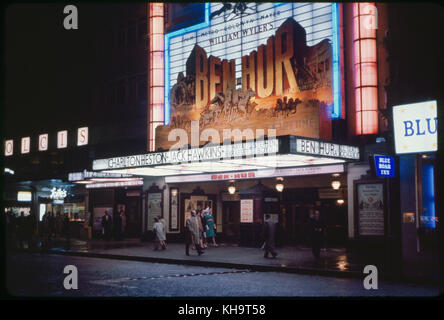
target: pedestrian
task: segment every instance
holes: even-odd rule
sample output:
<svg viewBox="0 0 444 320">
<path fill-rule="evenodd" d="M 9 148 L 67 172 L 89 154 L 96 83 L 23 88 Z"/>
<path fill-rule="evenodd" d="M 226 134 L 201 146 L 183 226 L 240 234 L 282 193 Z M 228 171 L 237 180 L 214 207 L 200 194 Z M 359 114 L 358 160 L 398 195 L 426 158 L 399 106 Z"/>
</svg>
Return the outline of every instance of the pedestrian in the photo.
<svg viewBox="0 0 444 320">
<path fill-rule="evenodd" d="M 121 222 L 121 232 L 122 240 L 125 236 L 126 232 L 126 215 L 122 208 L 121 208 L 120 212 Z"/>
<path fill-rule="evenodd" d="M 215 239 L 216 233 L 215 235 L 216 227 L 216 226 L 214 222 L 214 218 L 211 211 L 211 208 L 208 207 L 205 211 L 205 215 L 206 235 L 207 239 L 212 239 L 213 246 L 217 247 L 218 246 Z"/>
<path fill-rule="evenodd" d="M 314 212 L 314 216 L 310 218 L 310 235 L 312 247 L 312 251 L 313 255 L 316 259 L 320 257 L 320 253 L 321 247 L 323 242 L 324 232 L 323 222 L 320 215 L 320 211 L 316 209 Z"/>
<path fill-rule="evenodd" d="M 202 241 L 203 233 L 203 227 L 202 222 L 200 216 L 201 210 L 197 208 L 195 216 L 198 224 L 199 232 L 199 243 L 201 248 L 203 249 L 203 239 Z"/>
<path fill-rule="evenodd" d="M 18 243 L 18 248 L 20 249 L 24 249 L 24 243 L 26 239 L 26 219 L 22 210 L 19 217 L 17 220 L 17 230 L 19 245 Z"/>
<path fill-rule="evenodd" d="M 191 212 L 191 216 L 187 218 L 186 223 L 186 255 L 189 256 L 189 247 L 192 242 L 195 246 L 197 250 L 199 256 L 204 253 L 200 245 L 199 232 L 199 225 L 198 220 L 196 216 L 196 212 L 197 211 L 193 210 Z"/>
<path fill-rule="evenodd" d="M 165 238 L 163 242 L 164 249 L 166 249 L 167 246 L 166 241 L 166 223 L 164 217 L 162 217 L 158 220 L 161 222 L 163 226 L 163 230 L 164 238 Z"/>
<path fill-rule="evenodd" d="M 269 214 L 266 214 L 265 216 L 263 233 L 264 237 L 264 243 L 265 241 L 264 248 L 264 257 L 267 258 L 270 252 L 274 259 L 277 255 L 277 253 L 275 250 L 275 240 L 276 222 L 272 221 Z"/>
<path fill-rule="evenodd" d="M 14 249 L 15 242 L 14 237 L 15 239 L 15 231 L 16 233 L 15 226 L 15 218 L 12 212 L 10 211 L 9 210 L 6 214 L 6 221 L 7 241 L 7 247 L 12 249 L 13 247 Z"/>
<path fill-rule="evenodd" d="M 47 224 L 48 228 L 48 239 L 51 244 L 51 241 L 55 231 L 55 218 L 53 213 L 51 212 L 50 211 L 48 218 Z"/>
<path fill-rule="evenodd" d="M 201 238 L 202 240 L 202 248 L 204 249 L 208 248 L 207 243 L 207 222 L 205 218 L 205 212 L 201 210 L 199 212 L 199 217 L 202 224 L 202 229 L 203 229 Z"/>
<path fill-rule="evenodd" d="M 111 233 L 112 227 L 112 222 L 111 217 L 108 213 L 108 210 L 105 210 L 105 213 L 103 217 L 101 222 L 102 224 L 102 230 L 105 240 L 110 240 Z"/>
<path fill-rule="evenodd" d="M 154 244 L 154 251 L 158 251 L 159 246 L 159 244 L 163 251 L 164 250 L 166 249 L 165 242 L 165 231 L 163 223 L 162 223 L 158 217 L 155 217 L 154 220 L 153 229 L 155 237 Z"/>
<path fill-rule="evenodd" d="M 35 231 L 36 227 L 36 218 L 33 212 L 31 210 L 30 213 L 26 218 L 26 240 L 29 249 L 34 249 Z"/>
<path fill-rule="evenodd" d="M 70 229 L 70 220 L 68 214 L 65 213 L 64 217 L 63 218 L 62 228 L 62 232 L 68 246 L 69 246 L 70 242 L 70 238 L 71 234 Z"/>
<path fill-rule="evenodd" d="M 64 219 L 62 217 L 60 212 L 58 212 L 56 213 L 55 222 L 55 237 L 59 237 L 62 236 L 63 221 Z"/>
<path fill-rule="evenodd" d="M 41 225 L 41 229 L 42 247 L 44 248 L 48 246 L 49 246 L 49 229 L 48 225 L 49 215 L 51 213 L 47 212 L 43 215 Z"/>
<path fill-rule="evenodd" d="M 122 221 L 121 217 L 119 213 L 115 214 L 113 221 L 114 232 L 114 236 L 115 240 L 116 240 L 120 241 L 121 239 Z"/>
</svg>

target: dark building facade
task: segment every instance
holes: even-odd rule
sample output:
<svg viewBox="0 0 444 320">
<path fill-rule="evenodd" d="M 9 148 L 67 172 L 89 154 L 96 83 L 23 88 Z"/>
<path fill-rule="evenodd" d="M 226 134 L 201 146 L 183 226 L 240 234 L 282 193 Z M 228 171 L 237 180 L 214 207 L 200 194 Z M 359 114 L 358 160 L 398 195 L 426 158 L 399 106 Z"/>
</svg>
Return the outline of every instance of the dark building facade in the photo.
<svg viewBox="0 0 444 320">
<path fill-rule="evenodd" d="M 327 227 L 327 246 L 338 246 L 386 256 L 393 272 L 414 272 L 424 259 L 435 261 L 439 231 L 437 147 L 407 152 L 395 148 L 401 138 L 408 138 L 407 123 L 394 115 L 398 107 L 415 103 L 432 102 L 425 107 L 441 109 L 442 102 L 442 46 L 437 35 L 442 28 L 443 9 L 433 4 L 368 3 L 198 3 L 79 5 L 79 31 L 64 31 L 61 22 L 62 6 L 35 6 L 36 10 L 52 10 L 58 18 L 39 24 L 40 15 L 20 5 L 10 7 L 7 17 L 6 48 L 7 67 L 6 79 L 5 140 L 14 140 L 14 154 L 4 158 L 5 166 L 15 171 L 14 175 L 5 175 L 6 181 L 12 195 L 34 185 L 33 181 L 56 180 L 82 190 L 85 211 L 92 212 L 91 227 L 105 210 L 119 211 L 123 206 L 129 218 L 129 235 L 142 236 L 151 231 L 154 216 L 163 216 L 167 222 L 169 239 L 183 240 L 185 220 L 193 209 L 209 206 L 213 209 L 218 237 L 226 241 L 257 246 L 256 229 L 268 209 L 281 227 L 281 245 L 307 245 L 307 223 L 314 210 L 321 208 Z M 278 156 L 259 160 L 219 159 L 213 168 L 203 157 L 178 163 L 161 162 L 168 157 L 160 152 L 170 149 L 172 141 L 167 139 L 173 128 L 191 134 L 191 121 L 199 121 L 197 126 L 201 132 L 209 128 L 276 129 L 278 139 L 269 141 L 279 144 Z M 77 130 L 83 127 L 89 128 L 89 143 L 84 146 L 76 146 Z M 68 130 L 68 149 L 57 149 L 57 135 L 60 130 Z M 350 151 L 341 157 L 310 146 L 327 146 Z M 38 152 L 38 136 L 49 133 L 48 151 Z M 97 175 L 70 181 L 67 174 L 92 170 Z M 378 175 L 377 156 L 386 156 L 382 168 L 390 169 L 389 175 Z M 20 154 L 22 137 L 31 137 L 30 153 Z M 111 185 L 105 174 L 121 175 L 119 187 Z M 23 14 L 29 16 L 28 23 L 40 27 L 32 30 L 15 17 Z M 278 164 L 272 174 L 262 170 L 270 159 Z M 404 122 L 404 137 L 396 136 L 395 129 Z M 184 142 L 200 149 L 208 141 Z M 22 40 L 28 32 L 35 35 L 28 44 Z M 137 185 L 124 184 L 126 178 L 136 178 Z M 430 126 L 433 116 L 428 123 L 432 139 L 438 128 Z M 259 136 L 239 139 L 245 143 Z M 99 185 L 88 187 L 94 177 Z M 282 180 L 285 187 L 275 191 Z"/>
</svg>

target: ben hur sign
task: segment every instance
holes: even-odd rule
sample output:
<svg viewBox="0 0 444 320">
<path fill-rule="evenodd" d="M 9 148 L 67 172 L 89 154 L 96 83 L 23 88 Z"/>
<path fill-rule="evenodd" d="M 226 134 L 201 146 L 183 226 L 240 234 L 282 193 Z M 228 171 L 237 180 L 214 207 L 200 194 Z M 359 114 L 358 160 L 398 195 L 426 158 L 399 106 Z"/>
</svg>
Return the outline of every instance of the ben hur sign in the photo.
<svg viewBox="0 0 444 320">
<path fill-rule="evenodd" d="M 184 33 L 182 37 L 167 37 L 166 48 L 166 121 L 168 125 L 156 127 L 156 148 L 169 149 L 177 140 L 169 134 L 174 129 L 184 129 L 190 137 L 191 121 L 198 121 L 200 130 L 211 128 L 221 133 L 223 129 L 275 129 L 277 136 L 292 134 L 305 137 L 331 139 L 331 117 L 333 105 L 333 64 L 331 4 L 318 4 L 319 10 L 308 15 L 309 8 L 297 5 L 293 8 L 293 4 L 283 5 L 290 7 L 285 10 L 272 4 L 254 4 L 254 8 L 248 7 L 244 14 L 231 15 L 227 12 L 221 11 L 220 4 L 211 4 L 212 9 L 210 26 L 202 31 Z M 317 15 L 322 12 L 320 20 L 325 32 L 318 33 L 311 25 L 313 14 Z"/>
</svg>

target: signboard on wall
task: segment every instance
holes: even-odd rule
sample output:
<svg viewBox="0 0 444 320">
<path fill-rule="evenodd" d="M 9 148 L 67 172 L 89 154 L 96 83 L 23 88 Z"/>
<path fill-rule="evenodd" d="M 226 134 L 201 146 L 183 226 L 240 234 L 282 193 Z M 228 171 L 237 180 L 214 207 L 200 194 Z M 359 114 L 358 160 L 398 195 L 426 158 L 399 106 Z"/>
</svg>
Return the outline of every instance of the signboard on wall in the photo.
<svg viewBox="0 0 444 320">
<path fill-rule="evenodd" d="M 394 157 L 387 156 L 383 156 L 375 155 L 374 158 L 375 164 L 375 168 L 376 176 L 381 177 L 394 177 L 395 175 L 395 161 Z"/>
<path fill-rule="evenodd" d="M 437 115 L 437 101 L 436 100 L 396 106 L 393 107 L 393 120 L 395 140 L 395 148 L 397 154 L 417 153 L 436 152 L 438 148 L 437 133 L 438 120 Z"/>
<path fill-rule="evenodd" d="M 170 207 L 170 229 L 173 230 L 177 230 L 179 227 L 178 219 L 179 211 L 179 198 L 178 189 L 174 189 L 176 193 L 171 192 L 170 195 L 170 202 L 171 200 Z"/>
<path fill-rule="evenodd" d="M 206 5 L 206 22 L 165 34 L 165 125 L 156 128 L 156 147 L 167 149 L 174 143 L 167 139 L 172 129 L 183 129 L 190 137 L 191 121 L 198 121 L 200 130 L 211 128 L 217 130 L 222 138 L 224 129 L 254 130 L 258 128 L 265 129 L 275 129 L 278 136 L 291 134 L 316 138 L 331 138 L 331 118 L 340 108 L 334 96 L 339 94 L 339 81 L 335 82 L 339 73 L 337 4 L 325 3 L 211 3 Z"/>
<path fill-rule="evenodd" d="M 240 205 L 240 222 L 243 223 L 252 223 L 253 221 L 253 199 L 242 199 Z"/>
<path fill-rule="evenodd" d="M 147 202 L 147 208 L 148 212 L 147 219 L 147 230 L 152 230 L 153 228 L 154 222 L 154 218 L 156 217 L 160 218 L 162 215 L 162 206 L 161 208 L 162 200 L 162 193 L 160 192 L 158 193 L 148 193 Z"/>
<path fill-rule="evenodd" d="M 358 227 L 359 236 L 383 236 L 385 235 L 384 194 L 384 185 L 381 183 L 361 183 L 357 185 Z"/>
</svg>

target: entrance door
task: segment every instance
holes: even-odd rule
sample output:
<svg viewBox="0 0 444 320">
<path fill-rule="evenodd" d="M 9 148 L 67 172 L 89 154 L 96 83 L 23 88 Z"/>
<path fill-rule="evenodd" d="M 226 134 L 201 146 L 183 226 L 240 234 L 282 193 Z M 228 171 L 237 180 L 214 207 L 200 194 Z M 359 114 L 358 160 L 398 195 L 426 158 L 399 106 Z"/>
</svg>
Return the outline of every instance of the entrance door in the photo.
<svg viewBox="0 0 444 320">
<path fill-rule="evenodd" d="M 312 210 L 312 205 L 299 202 L 289 202 L 285 204 L 285 223 L 283 232 L 285 233 L 284 239 L 284 243 L 288 245 L 308 245 L 308 234 L 310 210 Z"/>
<path fill-rule="evenodd" d="M 139 237 L 141 230 L 141 202 L 139 197 L 127 197 L 125 202 L 126 206 L 125 210 L 126 212 L 127 225 L 126 228 L 126 237 Z"/>
<path fill-rule="evenodd" d="M 233 243 L 239 243 L 240 237 L 239 239 L 240 225 L 240 201 L 228 201 L 223 203 L 223 236 L 225 241 Z"/>
</svg>

